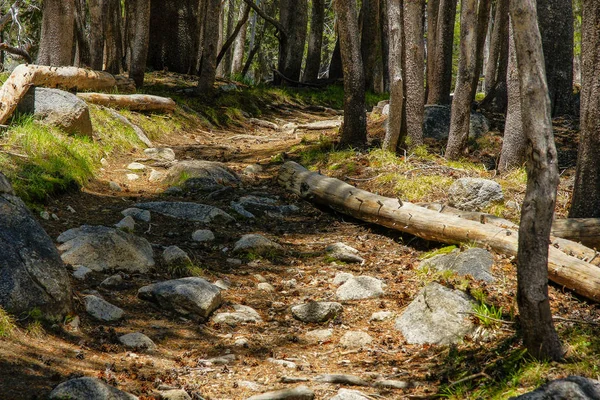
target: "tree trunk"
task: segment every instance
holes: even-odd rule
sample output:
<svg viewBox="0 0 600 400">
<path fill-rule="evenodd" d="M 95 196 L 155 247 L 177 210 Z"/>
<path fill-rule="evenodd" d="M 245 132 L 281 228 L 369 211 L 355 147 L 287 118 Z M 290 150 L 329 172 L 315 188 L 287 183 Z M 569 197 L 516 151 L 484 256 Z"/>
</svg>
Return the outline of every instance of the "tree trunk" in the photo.
<svg viewBox="0 0 600 400">
<path fill-rule="evenodd" d="M 492 0 L 479 0 L 477 23 L 476 53 L 475 56 L 476 63 L 471 95 L 474 100 L 477 93 L 477 89 L 479 85 L 479 80 L 482 72 L 484 59 L 484 51 L 490 18 L 491 6 Z"/>
<path fill-rule="evenodd" d="M 345 147 L 362 147 L 366 144 L 367 136 L 365 94 L 365 82 L 359 38 L 359 30 L 355 2 L 343 0 L 334 0 L 334 9 L 338 19 L 338 28 L 344 77 L 344 121 L 341 131 L 340 146 Z"/>
<path fill-rule="evenodd" d="M 172 99 L 168 98 L 150 95 L 142 95 L 138 94 L 130 95 L 118 95 L 98 93 L 78 93 L 77 96 L 86 102 L 113 108 L 126 109 L 136 111 L 158 112 L 165 113 L 171 113 L 176 109 L 176 104 Z"/>
<path fill-rule="evenodd" d="M 580 94 L 581 98 L 580 123 L 580 138 L 576 173 L 573 196 L 569 213 L 569 217 L 600 217 L 600 167 L 599 163 L 600 157 L 600 64 L 597 60 L 600 60 L 600 4 L 593 0 L 584 0 L 582 13 L 581 68 L 582 84 Z"/>
<path fill-rule="evenodd" d="M 226 27 L 226 32 L 225 37 L 229 38 L 232 36 L 235 19 L 235 15 L 236 7 L 235 0 L 228 0 L 227 18 Z M 227 77 L 231 75 L 232 71 L 233 52 L 230 46 L 224 55 L 224 62 L 222 66 L 222 71 L 223 75 Z M 219 48 L 222 48 L 222 43 L 219 43 Z M 220 33 L 222 30 L 220 28 Z"/>
<path fill-rule="evenodd" d="M 216 76 L 216 61 L 218 49 L 219 19 L 221 4 L 220 0 L 207 0 L 207 8 L 204 23 L 204 38 L 203 53 L 200 68 L 200 76 L 197 88 L 197 93 L 201 95 L 205 95 L 212 92 L 214 88 L 214 83 Z"/>
<path fill-rule="evenodd" d="M 321 57 L 323 36 L 324 24 L 324 0 L 312 0 L 312 4 L 311 21 L 308 42 L 308 51 L 303 79 L 304 82 L 313 82 L 318 79 L 321 63 Z"/>
<path fill-rule="evenodd" d="M 306 39 L 308 18 L 308 4 L 307 0 L 280 0 L 280 23 L 286 33 L 285 38 L 280 39 L 278 67 L 279 72 L 292 81 L 299 81 L 300 77 Z M 281 84 L 285 81 L 276 76 L 274 80 L 275 84 Z"/>
<path fill-rule="evenodd" d="M 231 74 L 235 75 L 241 73 L 243 66 L 243 62 L 245 51 L 245 46 L 247 34 L 247 23 L 250 9 L 248 5 L 244 4 L 241 8 L 240 15 L 240 22 L 244 21 L 240 28 L 234 44 Z"/>
<path fill-rule="evenodd" d="M 103 7 L 108 4 L 103 0 L 88 0 L 90 19 L 90 67 L 95 70 L 103 70 L 104 39 L 104 30 L 103 15 L 106 15 L 107 11 Z"/>
<path fill-rule="evenodd" d="M 388 13 L 388 0 L 380 0 L 380 14 L 381 36 L 381 51 L 382 63 L 383 85 L 383 92 L 390 92 L 390 79 L 389 56 L 389 36 Z"/>
<path fill-rule="evenodd" d="M 123 49 L 122 26 L 122 19 L 121 0 L 104 0 L 108 2 L 107 13 L 108 11 L 107 17 L 104 18 L 105 24 L 104 33 L 105 31 L 105 49 L 104 53 L 105 63 L 105 69 L 112 74 L 118 74 L 122 72 L 123 68 L 123 57 L 124 53 Z"/>
<path fill-rule="evenodd" d="M 128 32 L 129 68 L 129 76 L 135 83 L 138 88 L 143 86 L 144 77 L 146 66 L 148 52 L 150 24 L 150 0 L 128 0 L 126 4 Z"/>
<path fill-rule="evenodd" d="M 338 212 L 395 230 L 409 233 L 427 240 L 453 244 L 468 243 L 492 248 L 496 252 L 510 256 L 517 256 L 519 244 L 519 233 L 515 232 L 512 227 L 500 226 L 480 220 L 473 221 L 421 207 L 408 202 L 401 202 L 396 198 L 383 197 L 357 188 L 339 180 L 308 171 L 295 162 L 286 162 L 279 171 L 278 182 L 284 187 L 303 198 L 329 207 Z M 543 268 L 549 270 L 552 281 L 594 301 L 600 301 L 600 269 L 594 265 L 566 254 L 546 242 L 546 251 L 550 253 L 548 261 Z M 580 246 L 574 245 L 582 249 L 581 253 L 590 254 L 595 252 L 591 249 L 584 249 Z"/>
<path fill-rule="evenodd" d="M 361 15 L 362 13 L 361 40 L 361 53 L 363 61 L 363 66 L 365 78 L 365 86 L 366 90 L 374 90 L 374 74 L 380 50 L 379 6 L 379 0 L 362 0 Z"/>
<path fill-rule="evenodd" d="M 546 75 L 548 84 L 553 116 L 568 114 L 572 114 L 572 92 L 573 70 L 572 66 L 574 35 L 572 1 L 560 0 L 537 0 L 537 10 L 545 60 Z"/>
<path fill-rule="evenodd" d="M 461 7 L 461 14 L 460 23 L 461 27 L 460 36 L 460 53 L 458 65 L 458 73 L 457 82 L 452 103 L 450 128 L 445 157 L 449 159 L 454 160 L 459 159 L 463 154 L 467 147 L 467 143 L 470 125 L 470 117 L 474 79 L 476 67 L 477 38 L 478 0 L 462 0 Z"/>
<path fill-rule="evenodd" d="M 554 328 L 548 295 L 548 253 L 549 239 L 556 199 L 556 191 L 558 183 L 557 157 L 552 128 L 550 100 L 544 72 L 544 56 L 542 50 L 542 42 L 537 22 L 536 4 L 535 0 L 511 1 L 510 8 L 521 91 L 521 100 L 523 127 L 528 143 L 528 160 L 526 165 L 528 180 L 521 216 L 517 262 L 517 274 L 518 282 L 517 299 L 524 345 L 532 356 L 541 359 L 561 360 L 564 354 L 557 334 Z"/>
<path fill-rule="evenodd" d="M 72 64 L 72 52 L 74 33 L 74 11 L 75 9 L 74 0 L 45 0 L 43 4 L 43 13 L 41 31 L 41 36 L 37 63 L 42 65 L 61 66 L 67 66 Z"/>
<path fill-rule="evenodd" d="M 231 34 L 223 44 L 218 46 L 220 49 L 216 62 L 218 67 L 219 67 L 222 60 L 226 55 L 229 51 L 232 44 L 239 45 L 238 42 L 240 32 L 243 32 L 244 37 L 243 41 L 245 42 L 245 28 L 249 15 L 250 9 L 245 2 L 242 8 L 243 13 L 240 17 L 240 19 L 237 23 Z M 241 52 L 241 56 L 243 59 L 243 46 Z M 234 51 L 235 54 L 235 48 Z"/>
<path fill-rule="evenodd" d="M 452 54 L 454 38 L 454 29 L 456 12 L 457 0 L 439 0 L 439 8 L 437 22 L 437 33 L 435 37 L 436 45 L 433 56 L 432 70 L 430 76 L 431 80 L 429 86 L 427 104 L 450 104 L 450 93 L 452 82 Z"/>
<path fill-rule="evenodd" d="M 90 55 L 90 44 L 87 38 L 86 31 L 86 4 L 85 0 L 76 0 L 75 7 L 75 28 L 78 53 L 78 66 L 84 66 L 89 67 L 91 62 Z"/>
<path fill-rule="evenodd" d="M 388 0 L 389 51 L 390 87 L 390 94 L 389 115 L 386 129 L 386 133 L 383 144 L 383 149 L 393 152 L 395 152 L 399 143 L 404 143 L 404 138 L 401 137 L 404 102 L 404 94 L 401 62 L 402 54 L 402 16 L 403 0 Z"/>
<path fill-rule="evenodd" d="M 427 100 L 431 82 L 432 82 L 435 69 L 435 54 L 438 43 L 437 36 L 437 26 L 440 0 L 428 0 L 427 3 L 426 15 L 427 29 L 427 47 L 426 49 L 427 55 L 426 96 Z"/>
<path fill-rule="evenodd" d="M 405 54 L 405 67 L 404 74 L 405 78 L 406 98 L 405 106 L 406 110 L 407 144 L 410 149 L 423 144 L 423 127 L 425 91 L 424 84 L 424 53 L 423 30 L 423 0 L 404 0 L 404 9 L 403 18 L 404 22 Z"/>
<path fill-rule="evenodd" d="M 343 78 L 343 71 L 341 55 L 340 41 L 339 36 L 339 31 L 338 34 L 338 38 L 337 38 L 331 58 L 328 74 L 328 78 L 333 81 Z"/>
<path fill-rule="evenodd" d="M 502 148 L 498 168 L 500 171 L 504 171 L 523 166 L 527 158 L 526 151 L 526 140 L 523 126 L 521 104 L 521 95 L 517 62 L 514 44 L 514 39 L 511 28 L 509 36 L 509 59 L 507 80 L 508 94 L 508 101 L 507 110 Z"/>
<path fill-rule="evenodd" d="M 500 67 L 499 62 L 501 58 L 500 55 L 503 50 L 508 44 L 508 21 L 509 23 L 508 12 L 509 0 L 497 0 L 496 3 L 492 33 L 490 41 L 490 50 L 485 72 L 485 87 L 486 95 L 495 86 L 497 81 L 502 78 L 497 74 Z"/>
</svg>

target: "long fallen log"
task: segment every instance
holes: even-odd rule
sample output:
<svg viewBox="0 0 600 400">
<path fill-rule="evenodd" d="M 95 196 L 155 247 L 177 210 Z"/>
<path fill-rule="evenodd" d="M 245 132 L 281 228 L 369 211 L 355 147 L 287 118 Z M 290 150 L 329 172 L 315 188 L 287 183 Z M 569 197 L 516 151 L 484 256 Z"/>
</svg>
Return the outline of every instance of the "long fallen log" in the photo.
<svg viewBox="0 0 600 400">
<path fill-rule="evenodd" d="M 384 197 L 356 188 L 337 179 L 326 177 L 314 172 L 310 172 L 296 162 L 286 162 L 281 168 L 277 180 L 281 185 L 305 199 L 331 207 L 335 210 L 362 220 L 385 226 L 392 229 L 406 232 L 425 239 L 451 244 L 470 243 L 489 247 L 497 252 L 511 256 L 516 256 L 518 247 L 518 233 L 511 229 L 464 219 L 450 214 L 444 214 L 393 198 Z M 600 268 L 566 254 L 550 245 L 548 268 L 550 280 L 594 301 L 600 301 Z"/>
<path fill-rule="evenodd" d="M 112 108 L 128 109 L 134 111 L 142 111 L 166 113 L 172 113 L 176 107 L 176 103 L 170 98 L 151 95 L 134 94 L 132 95 L 118 95 L 98 93 L 78 93 L 77 96 L 86 102 Z"/>
<path fill-rule="evenodd" d="M 110 91 L 118 88 L 118 83 L 114 76 L 106 72 L 96 71 L 74 67 L 55 67 L 27 64 L 21 64 L 15 68 L 9 77 L 0 89 L 0 124 L 4 124 L 8 120 L 15 110 L 18 104 L 25 95 L 31 86 L 39 86 L 53 88 L 59 87 L 69 90 L 76 90 Z"/>
<path fill-rule="evenodd" d="M 600 248 L 600 218 L 569 218 L 565 219 L 558 219 L 553 222 L 551 233 L 552 235 L 580 242 L 589 247 L 596 248 Z"/>
</svg>

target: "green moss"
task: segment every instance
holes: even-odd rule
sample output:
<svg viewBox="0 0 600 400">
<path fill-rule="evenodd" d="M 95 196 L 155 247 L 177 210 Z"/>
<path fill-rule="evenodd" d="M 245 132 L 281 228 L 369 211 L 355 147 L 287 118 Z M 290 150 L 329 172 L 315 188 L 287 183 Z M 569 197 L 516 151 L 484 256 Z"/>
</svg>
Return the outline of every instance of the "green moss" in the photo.
<svg viewBox="0 0 600 400">
<path fill-rule="evenodd" d="M 448 254 L 451 253 L 457 249 L 457 246 L 453 245 L 449 245 L 451 246 L 447 246 L 427 252 L 423 254 L 418 259 L 423 260 L 431 258 L 438 255 Z"/>
<path fill-rule="evenodd" d="M 9 314 L 0 306 L 0 338 L 4 337 L 8 337 L 12 335 L 16 330 L 16 326 L 14 318 Z"/>
</svg>

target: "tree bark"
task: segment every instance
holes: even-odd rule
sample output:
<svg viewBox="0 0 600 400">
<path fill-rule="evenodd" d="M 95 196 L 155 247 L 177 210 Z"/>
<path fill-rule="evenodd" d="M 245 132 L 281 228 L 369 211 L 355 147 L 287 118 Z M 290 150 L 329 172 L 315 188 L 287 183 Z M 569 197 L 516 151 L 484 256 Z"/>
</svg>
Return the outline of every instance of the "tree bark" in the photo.
<svg viewBox="0 0 600 400">
<path fill-rule="evenodd" d="M 278 69 L 283 75 L 293 81 L 299 81 L 300 77 L 306 39 L 308 18 L 308 4 L 307 0 L 280 0 L 280 22 L 286 34 L 285 37 L 280 39 Z M 275 84 L 281 84 L 285 81 L 276 76 L 274 80 Z"/>
<path fill-rule="evenodd" d="M 138 88 L 143 86 L 144 77 L 146 66 L 148 52 L 150 25 L 150 0 L 128 0 L 126 4 L 128 32 L 129 68 L 129 76 L 135 83 Z"/>
<path fill-rule="evenodd" d="M 77 43 L 78 55 L 77 66 L 82 67 L 89 67 L 91 62 L 90 49 L 90 44 L 86 36 L 86 4 L 85 0 L 76 0 L 75 7 L 75 28 Z"/>
<path fill-rule="evenodd" d="M 239 32 L 236 36 L 234 44 L 233 54 L 232 65 L 231 71 L 232 75 L 240 74 L 242 70 L 243 66 L 243 62 L 245 51 L 245 46 L 247 34 L 247 23 L 249 16 L 250 7 L 245 3 L 241 8 L 240 14 L 240 18 L 238 22 L 238 26 L 236 26 L 236 30 Z M 237 29 L 239 25 L 241 22 L 241 25 L 239 29 Z"/>
<path fill-rule="evenodd" d="M 388 13 L 388 0 L 380 0 L 381 44 L 382 69 L 383 79 L 383 92 L 390 92 L 390 79 L 389 56 L 389 36 Z"/>
<path fill-rule="evenodd" d="M 343 78 L 343 71 L 341 55 L 340 41 L 339 36 L 339 32 L 337 38 L 331 58 L 328 74 L 328 78 L 333 81 Z"/>
<path fill-rule="evenodd" d="M 311 21 L 308 42 L 308 50 L 305 69 L 303 77 L 303 82 L 313 82 L 318 79 L 321 63 L 321 58 L 324 24 L 324 0 L 312 0 L 312 4 Z"/>
<path fill-rule="evenodd" d="M 573 14 L 572 1 L 558 0 L 537 0 L 537 11 L 545 61 L 546 74 L 552 108 L 552 116 L 571 114 L 572 94 L 573 68 L 572 64 L 574 39 L 573 34 Z"/>
<path fill-rule="evenodd" d="M 580 95 L 580 138 L 576 173 L 573 196 L 569 213 L 569 217 L 600 217 L 600 167 L 600 30 L 600 4 L 593 0 L 584 0 L 582 4 L 582 27 L 581 56 L 582 62 L 581 69 L 582 83 Z"/>
<path fill-rule="evenodd" d="M 508 94 L 508 101 L 507 110 L 502 148 L 498 168 L 500 171 L 504 171 L 523 166 L 527 158 L 526 149 L 527 144 L 523 126 L 521 104 L 521 94 L 513 34 L 511 28 L 509 36 L 509 59 L 507 80 Z"/>
<path fill-rule="evenodd" d="M 438 46 L 437 33 L 437 26 L 440 0 L 428 0 L 427 3 L 426 15 L 427 27 L 427 42 L 426 53 L 427 60 L 426 69 L 426 99 L 428 99 L 431 82 L 434 80 L 433 76 L 435 69 L 435 57 L 436 47 Z"/>
<path fill-rule="evenodd" d="M 75 7 L 74 0 L 45 0 L 43 4 L 43 13 L 41 31 L 41 36 L 37 63 L 41 65 L 60 66 L 66 66 L 71 65 L 73 59 L 72 54 L 74 31 L 74 15 Z"/>
<path fill-rule="evenodd" d="M 134 94 L 135 95 L 118 95 L 98 93 L 78 93 L 77 96 L 86 102 L 113 108 L 126 109 L 136 111 L 158 112 L 165 113 L 171 113 L 176 109 L 176 104 L 172 99 L 158 96 Z"/>
<path fill-rule="evenodd" d="M 244 7 L 242 7 L 243 14 L 240 17 L 240 19 L 237 23 L 231 34 L 223 44 L 219 46 L 220 50 L 216 62 L 218 67 L 221 62 L 226 56 L 232 44 L 239 45 L 238 40 L 240 36 L 240 32 L 244 32 L 244 43 L 245 41 L 245 25 L 247 21 L 249 16 L 250 9 L 244 2 Z M 241 56 L 243 59 L 243 46 L 241 52 Z M 236 51 L 234 48 L 234 53 Z M 227 70 L 227 68 L 224 69 Z"/>
<path fill-rule="evenodd" d="M 452 83 L 452 53 L 454 38 L 454 29 L 456 12 L 457 0 L 439 0 L 439 8 L 437 22 L 436 45 L 434 55 L 433 53 L 434 60 L 432 64 L 431 79 L 428 93 L 427 104 L 450 104 L 450 91 Z"/>
<path fill-rule="evenodd" d="M 281 167 L 277 181 L 284 187 L 303 198 L 329 207 L 338 212 L 349 215 L 361 220 L 377 224 L 395 230 L 410 233 L 423 239 L 452 244 L 469 243 L 492 248 L 496 252 L 514 257 L 518 252 L 520 234 L 514 231 L 512 227 L 498 226 L 492 223 L 483 223 L 466 219 L 432 210 L 407 202 L 401 202 L 396 198 L 383 197 L 357 188 L 339 180 L 308 171 L 295 162 L 287 162 Z M 594 265 L 566 254 L 546 242 L 546 250 L 549 254 L 549 262 L 544 265 L 544 270 L 549 270 L 552 281 L 594 301 L 600 301 L 600 269 Z M 586 255 L 594 252 L 590 249 L 586 249 Z"/>
<path fill-rule="evenodd" d="M 235 15 L 236 7 L 235 0 L 228 0 L 227 18 L 225 38 L 231 38 L 234 29 Z M 230 76 L 232 72 L 233 52 L 229 45 L 224 56 L 224 62 L 222 66 L 222 72 L 225 77 Z M 219 48 L 223 48 L 222 43 L 219 43 Z M 220 33 L 222 30 L 220 28 Z"/>
<path fill-rule="evenodd" d="M 404 9 L 403 18 L 404 22 L 405 54 L 405 74 L 406 100 L 405 104 L 406 112 L 407 140 L 407 144 L 410 149 L 423 144 L 423 126 L 425 93 L 424 82 L 424 52 L 423 29 L 423 0 L 404 0 Z"/>
<path fill-rule="evenodd" d="M 497 0 L 494 16 L 494 20 L 491 39 L 490 40 L 490 50 L 485 72 L 485 85 L 486 95 L 495 86 L 497 81 L 503 79 L 498 73 L 501 67 L 499 63 L 501 59 L 501 54 L 508 45 L 508 33 L 509 21 L 508 14 L 509 0 Z"/>
<path fill-rule="evenodd" d="M 476 52 L 475 57 L 476 63 L 471 95 L 474 100 L 477 93 L 477 89 L 479 85 L 479 80 L 482 72 L 484 59 L 484 52 L 490 17 L 492 0 L 479 0 L 478 14 L 477 19 L 477 37 Z"/>
<path fill-rule="evenodd" d="M 521 215 L 517 268 L 518 287 L 517 296 L 524 345 L 532 356 L 542 359 L 561 360 L 564 354 L 557 334 L 554 328 L 548 295 L 548 250 L 551 225 L 555 206 L 558 181 L 557 158 L 552 128 L 550 100 L 544 72 L 544 56 L 542 50 L 542 42 L 537 22 L 536 0 L 511 1 L 510 8 L 521 91 L 521 102 L 523 127 L 528 143 L 528 158 L 526 166 L 528 179 Z"/>
<path fill-rule="evenodd" d="M 90 67 L 95 70 L 99 71 L 103 69 L 104 39 L 104 30 L 103 15 L 106 15 L 106 10 L 102 9 L 107 3 L 103 0 L 89 0 L 88 2 L 90 17 Z"/>
<path fill-rule="evenodd" d="M 354 1 L 334 0 L 334 9 L 338 19 L 341 54 L 344 74 L 344 121 L 341 131 L 340 146 L 345 147 L 362 147 L 366 144 L 367 134 L 366 127 L 365 83 L 359 36 L 359 28 Z"/>
<path fill-rule="evenodd" d="M 121 0 L 104 0 L 108 2 L 107 10 L 108 14 L 104 16 L 105 26 L 104 30 L 105 34 L 105 49 L 104 53 L 105 63 L 105 69 L 112 74 L 116 75 L 122 72 L 123 68 L 123 57 L 124 53 L 123 49 L 122 26 L 122 19 Z"/>
<path fill-rule="evenodd" d="M 362 13 L 362 26 L 360 27 L 361 35 L 361 53 L 363 61 L 363 66 L 365 78 L 365 86 L 366 90 L 374 90 L 374 74 L 380 50 L 379 6 L 379 0 L 362 0 L 361 15 Z"/>
<path fill-rule="evenodd" d="M 455 160 L 460 158 L 466 150 L 470 124 L 470 117 L 474 79 L 477 60 L 477 23 L 478 17 L 477 12 L 478 0 L 462 0 L 461 9 L 460 53 L 458 65 L 458 73 L 457 82 L 452 103 L 450 128 L 447 147 L 445 155 L 447 159 Z"/>
<path fill-rule="evenodd" d="M 203 52 L 200 70 L 200 75 L 197 89 L 197 93 L 201 95 L 205 95 L 212 92 L 214 88 L 214 83 L 216 76 L 216 62 L 218 47 L 219 13 L 221 5 L 220 0 L 207 0 L 207 9 L 204 22 L 204 39 Z"/>
<path fill-rule="evenodd" d="M 393 152 L 395 152 L 399 144 L 404 142 L 402 135 L 402 125 L 404 102 L 404 86 L 402 74 L 402 16 L 403 0 L 388 0 L 389 51 L 390 94 L 389 115 L 386 129 L 386 133 L 383 144 L 383 149 Z"/>
</svg>

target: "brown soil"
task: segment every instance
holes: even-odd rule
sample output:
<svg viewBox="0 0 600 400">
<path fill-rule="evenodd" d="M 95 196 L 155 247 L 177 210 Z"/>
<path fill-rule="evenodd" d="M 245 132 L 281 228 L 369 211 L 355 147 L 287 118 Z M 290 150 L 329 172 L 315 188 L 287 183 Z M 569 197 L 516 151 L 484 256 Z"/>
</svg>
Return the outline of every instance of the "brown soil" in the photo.
<svg viewBox="0 0 600 400">
<path fill-rule="evenodd" d="M 187 252 L 209 280 L 225 279 L 231 281 L 232 288 L 224 292 L 224 311 L 233 304 L 247 304 L 261 313 L 264 323 L 243 325 L 233 328 L 209 322 L 202 324 L 170 315 L 136 297 L 137 289 L 145 284 L 172 278 L 159 264 L 154 274 L 126 276 L 126 288 L 114 292 L 96 286 L 108 275 L 97 274 L 83 282 L 73 280 L 76 313 L 81 321 L 78 330 L 71 331 L 62 326 L 47 327 L 39 334 L 26 333 L 27 319 L 20 321 L 20 333 L 0 341 L 0 399 L 42 399 L 59 383 L 75 376 L 96 376 L 143 398 L 151 398 L 159 387 L 183 387 L 197 399 L 243 399 L 257 393 L 245 387 L 242 380 L 260 384 L 260 392 L 299 385 L 280 383 L 283 376 L 312 378 L 321 373 L 354 374 L 370 381 L 380 377 L 413 382 L 413 387 L 402 390 L 357 388 L 380 399 L 427 398 L 436 394 L 440 385 L 451 380 L 460 366 L 452 364 L 455 348 L 408 345 L 394 326 L 394 319 L 381 322 L 368 322 L 372 312 L 387 310 L 399 315 L 428 278 L 415 272 L 421 253 L 439 245 L 364 223 L 302 201 L 280 188 L 274 180 L 279 165 L 269 163 L 270 157 L 287 151 L 305 135 L 316 136 L 323 134 L 334 136 L 335 132 L 298 132 L 287 137 L 278 132 L 248 128 L 231 131 L 196 131 L 177 137 L 165 136 L 160 144 L 174 148 L 178 159 L 194 158 L 224 161 L 240 173 L 246 165 L 259 161 L 266 169 L 257 177 L 243 177 L 243 185 L 218 200 L 207 202 L 198 197 L 175 197 L 169 199 L 204 202 L 227 209 L 230 201 L 249 193 L 266 193 L 277 196 L 286 204 L 296 204 L 302 211 L 284 219 L 262 218 L 241 221 L 228 225 L 209 226 L 218 237 L 214 245 L 203 247 L 191 241 L 191 232 L 205 225 L 175 220 L 153 213 L 151 224 L 138 223 L 135 233 L 148 239 L 154 246 L 157 262 L 164 247 L 175 244 Z M 160 198 L 165 187 L 149 182 L 144 173 L 138 181 L 128 182 L 125 176 L 127 163 L 143 157 L 140 152 L 127 158 L 111 159 L 98 179 L 80 192 L 66 194 L 50 200 L 45 208 L 58 216 L 58 220 L 39 220 L 53 239 L 64 230 L 86 224 L 111 226 L 122 218 L 120 212 L 139 201 Z M 332 322 L 321 324 L 305 324 L 294 319 L 289 312 L 290 306 L 312 300 L 330 300 L 334 298 L 333 276 L 340 271 L 376 276 L 388 284 L 384 298 L 345 303 L 342 315 Z M 492 376 L 494 371 L 485 369 L 519 344 L 512 326 L 508 325 L 468 338 L 462 349 L 472 349 L 469 366 Z M 247 260 L 239 267 L 227 263 L 233 243 L 244 233 L 261 233 L 285 246 L 285 254 L 272 260 Z M 488 301 L 504 306 L 507 313 L 515 307 L 515 273 L 513 263 L 501 256 L 496 256 L 495 274 L 507 278 L 487 287 L 471 281 L 470 288 L 478 287 L 489 294 Z M 103 297 L 126 311 L 125 320 L 115 324 L 102 324 L 87 316 L 80 300 L 88 290 L 98 290 Z M 556 312 L 571 318 L 594 318 L 596 311 L 568 294 L 552 286 L 551 295 Z M 363 266 L 329 262 L 321 253 L 327 244 L 342 241 L 360 250 L 366 261 Z M 149 353 L 127 351 L 116 339 L 119 334 L 142 331 L 156 342 L 157 350 Z M 364 330 L 374 338 L 373 343 L 361 351 L 344 349 L 337 342 L 349 330 Z M 311 329 L 333 328 L 333 336 L 326 343 L 316 344 L 306 341 L 305 333 Z M 339 385 L 308 382 L 318 399 L 328 399 L 337 392 Z M 331 118 L 319 113 L 308 114 L 293 110 L 279 118 L 304 121 Z M 236 360 L 226 365 L 207 365 L 203 360 L 229 353 L 235 354 Z M 273 294 L 257 291 L 257 273 L 277 288 Z M 291 360 L 297 364 L 296 370 L 267 362 L 268 357 Z M 108 181 L 118 182 L 125 190 L 121 192 L 110 192 Z M 236 348 L 234 341 L 246 337 L 249 345 Z M 281 282 L 296 279 L 297 285 L 290 288 Z M 445 285 L 460 285 L 461 281 L 450 278 Z M 257 135 L 260 139 L 246 139 L 240 135 Z"/>
</svg>

